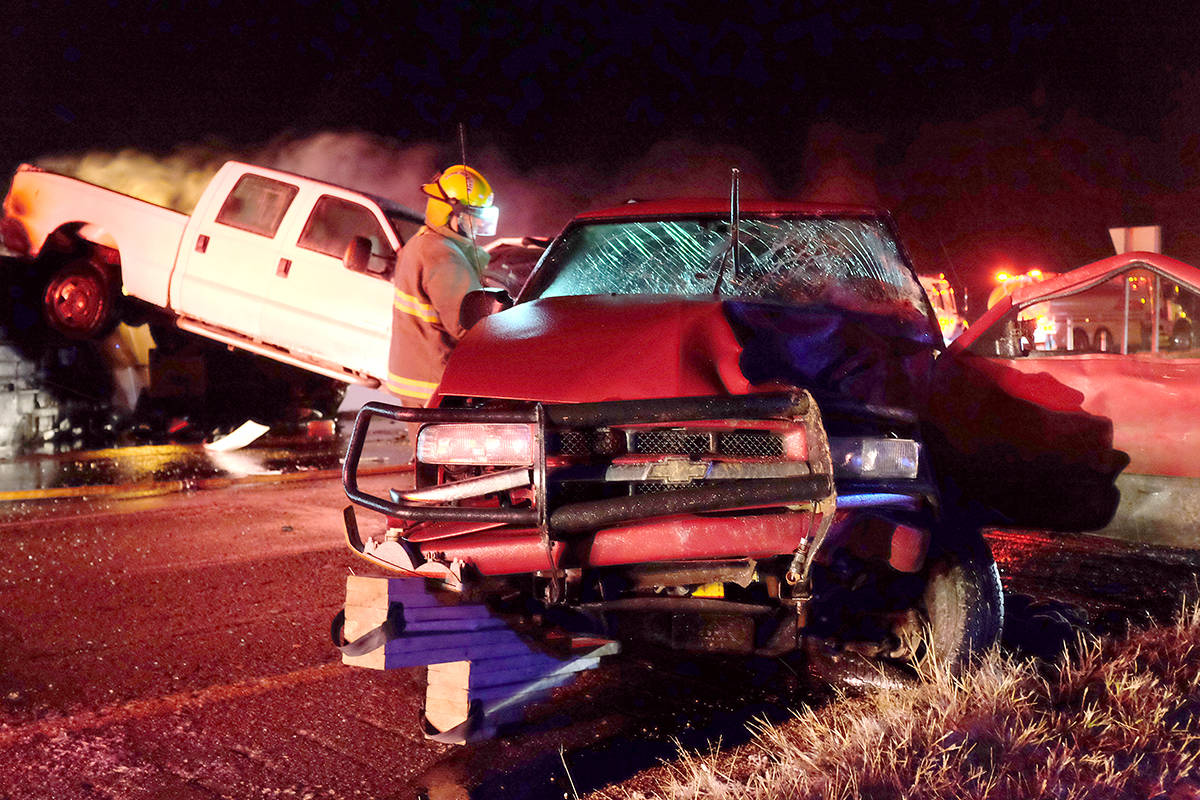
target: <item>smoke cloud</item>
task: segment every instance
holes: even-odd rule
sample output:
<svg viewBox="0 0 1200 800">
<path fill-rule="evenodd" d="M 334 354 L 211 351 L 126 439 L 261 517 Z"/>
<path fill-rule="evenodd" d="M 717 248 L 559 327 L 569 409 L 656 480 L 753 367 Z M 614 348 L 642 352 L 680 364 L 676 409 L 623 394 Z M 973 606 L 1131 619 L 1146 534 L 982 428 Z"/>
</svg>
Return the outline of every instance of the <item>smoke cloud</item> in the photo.
<svg viewBox="0 0 1200 800">
<path fill-rule="evenodd" d="M 422 142 L 406 145 L 372 134 L 357 131 L 341 132 L 328 131 L 301 138 L 279 137 L 261 148 L 245 154 L 244 159 L 258 165 L 302 175 L 366 193 L 388 198 L 418 211 L 424 208 L 424 198 L 419 188 L 438 171 L 439 146 Z"/>
<path fill-rule="evenodd" d="M 208 181 L 224 161 L 234 159 L 291 172 L 393 200 L 420 212 L 426 202 L 419 186 L 461 157 L 450 148 L 433 142 L 404 143 L 361 131 L 327 131 L 303 137 L 281 136 L 260 147 L 238 151 L 218 146 L 186 145 L 162 157 L 133 149 L 38 158 L 37 165 L 189 214 Z M 637 199 L 675 196 L 696 197 L 724 197 L 729 191 L 730 167 L 740 168 L 740 192 L 745 199 L 771 197 L 767 175 L 758 159 L 744 148 L 700 144 L 685 140 L 668 140 L 659 143 L 617 173 L 608 175 L 587 166 L 557 165 L 520 169 L 500 149 L 488 146 L 468 154 L 468 160 L 490 180 L 501 210 L 497 236 L 553 236 L 579 211 Z"/>
<path fill-rule="evenodd" d="M 826 122 L 812 125 L 809 129 L 804 161 L 805 169 L 800 195 L 812 202 L 879 205 L 880 197 L 876 176 L 877 152 L 886 139 L 881 134 L 856 132 L 835 123 Z"/>
<path fill-rule="evenodd" d="M 161 158 L 132 148 L 112 153 L 92 152 L 76 155 L 45 156 L 34 161 L 38 166 L 75 177 L 162 206 L 190 214 L 210 179 L 224 162 L 237 156 L 230 151 L 210 146 L 186 145 Z"/>
</svg>

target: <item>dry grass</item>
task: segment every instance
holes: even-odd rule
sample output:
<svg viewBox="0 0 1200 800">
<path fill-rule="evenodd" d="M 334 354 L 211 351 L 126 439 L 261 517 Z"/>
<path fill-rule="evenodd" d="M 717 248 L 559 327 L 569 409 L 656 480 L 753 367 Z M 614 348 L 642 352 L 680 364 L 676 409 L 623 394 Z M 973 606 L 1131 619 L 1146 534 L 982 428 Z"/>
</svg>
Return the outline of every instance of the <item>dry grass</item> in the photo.
<svg viewBox="0 0 1200 800">
<path fill-rule="evenodd" d="M 1123 639 L 1081 642 L 1077 652 L 1057 665 L 990 654 L 978 667 L 957 678 L 937 666 L 915 687 L 842 698 L 818 708 L 804 708 L 787 724 L 760 729 L 754 743 L 711 756 L 687 754 L 678 762 L 597 795 L 618 800 L 641 798 L 847 798 L 973 798 L 1168 798 L 1200 798 L 1200 604 L 1186 607 L 1176 624 L 1135 630 Z"/>
</svg>

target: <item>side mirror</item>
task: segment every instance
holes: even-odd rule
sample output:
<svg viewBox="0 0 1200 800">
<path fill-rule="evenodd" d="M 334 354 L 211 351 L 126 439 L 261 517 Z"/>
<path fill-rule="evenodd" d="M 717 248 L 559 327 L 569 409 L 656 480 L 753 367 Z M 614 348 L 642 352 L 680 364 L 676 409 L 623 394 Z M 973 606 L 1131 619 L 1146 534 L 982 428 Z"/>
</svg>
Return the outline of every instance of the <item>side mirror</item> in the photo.
<svg viewBox="0 0 1200 800">
<path fill-rule="evenodd" d="M 371 242 L 367 237 L 355 236 L 348 242 L 343 258 L 343 264 L 349 269 L 359 272 L 366 272 L 370 270 L 371 256 Z"/>
<path fill-rule="evenodd" d="M 485 317 L 513 306 L 513 300 L 504 289 L 490 287 L 470 291 L 464 296 L 459 313 L 459 324 L 464 329 L 469 329 Z"/>
</svg>

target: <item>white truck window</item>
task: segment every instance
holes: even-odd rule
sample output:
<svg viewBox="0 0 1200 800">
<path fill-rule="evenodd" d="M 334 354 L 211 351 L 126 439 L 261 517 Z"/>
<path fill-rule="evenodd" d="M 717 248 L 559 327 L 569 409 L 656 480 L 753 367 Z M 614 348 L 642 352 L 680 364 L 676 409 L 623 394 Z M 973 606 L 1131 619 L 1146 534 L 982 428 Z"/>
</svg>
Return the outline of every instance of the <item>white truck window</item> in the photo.
<svg viewBox="0 0 1200 800">
<path fill-rule="evenodd" d="M 226 199 L 216 219 L 219 223 L 269 237 L 274 236 L 287 210 L 298 191 L 297 186 L 254 174 L 246 174 L 241 177 Z"/>
<path fill-rule="evenodd" d="M 341 259 L 352 239 L 359 235 L 371 241 L 372 255 L 390 258 L 394 257 L 394 252 L 374 214 L 368 209 L 354 202 L 338 197 L 323 195 L 316 203 L 297 242 L 297 246 Z"/>
</svg>

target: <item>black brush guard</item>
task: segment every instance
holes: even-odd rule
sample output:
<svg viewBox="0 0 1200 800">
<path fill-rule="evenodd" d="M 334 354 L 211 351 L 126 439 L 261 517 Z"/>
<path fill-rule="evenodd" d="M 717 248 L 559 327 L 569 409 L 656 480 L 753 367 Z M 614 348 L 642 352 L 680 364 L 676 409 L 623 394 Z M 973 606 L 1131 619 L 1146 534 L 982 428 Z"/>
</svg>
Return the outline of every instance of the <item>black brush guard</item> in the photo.
<svg viewBox="0 0 1200 800">
<path fill-rule="evenodd" d="M 365 404 L 357 415 L 343 467 L 342 483 L 351 502 L 391 517 L 405 520 L 501 523 L 566 533 L 581 532 L 639 519 L 756 506 L 794 505 L 828 498 L 834 489 L 826 453 L 809 454 L 809 462 L 820 461 L 825 471 L 798 477 L 727 480 L 718 485 L 679 489 L 672 492 L 587 501 L 563 505 L 546 513 L 546 432 L 550 430 L 671 422 L 805 418 L 806 424 L 820 424 L 813 401 L 807 392 L 779 392 L 736 396 L 727 395 L 576 404 L 536 404 L 527 409 L 511 410 L 476 409 L 416 409 L 375 402 Z M 535 460 L 532 477 L 537 501 L 534 508 L 482 507 L 396 502 L 361 491 L 357 484 L 358 466 L 370 422 L 374 416 L 407 423 L 514 423 L 535 425 Z"/>
</svg>

